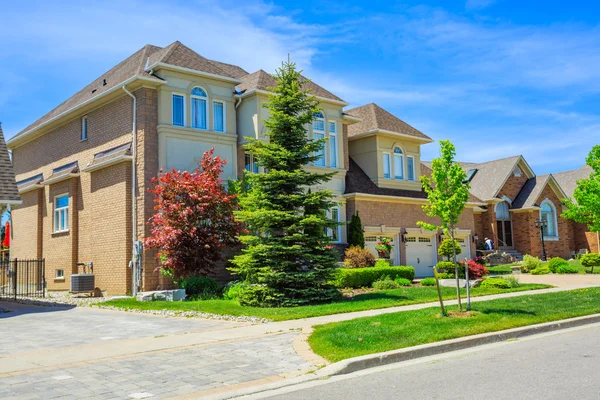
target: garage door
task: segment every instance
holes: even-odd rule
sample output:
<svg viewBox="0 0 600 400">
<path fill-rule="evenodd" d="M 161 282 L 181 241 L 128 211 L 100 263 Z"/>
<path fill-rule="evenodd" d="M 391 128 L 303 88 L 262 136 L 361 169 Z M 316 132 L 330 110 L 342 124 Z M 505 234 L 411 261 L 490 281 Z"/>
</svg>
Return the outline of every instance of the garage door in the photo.
<svg viewBox="0 0 600 400">
<path fill-rule="evenodd" d="M 461 261 L 469 258 L 469 254 L 467 246 L 467 242 L 465 238 L 456 238 L 456 240 L 460 245 L 461 249 L 461 253 L 457 256 L 457 261 Z"/>
<path fill-rule="evenodd" d="M 406 250 L 407 265 L 415 267 L 415 277 L 422 277 L 433 276 L 433 267 L 436 263 L 434 260 L 433 241 L 433 237 L 416 236 L 406 237 L 405 245 Z"/>
<path fill-rule="evenodd" d="M 369 250 L 374 254 L 377 259 L 378 257 L 378 253 L 376 247 L 378 240 L 379 236 L 365 236 L 365 248 Z M 396 252 L 395 246 L 391 252 L 390 256 L 391 260 L 391 265 L 397 265 L 395 258 Z M 396 246 L 393 239 L 395 235 L 382 235 L 382 237 L 387 237 L 392 238 L 392 245 Z"/>
</svg>

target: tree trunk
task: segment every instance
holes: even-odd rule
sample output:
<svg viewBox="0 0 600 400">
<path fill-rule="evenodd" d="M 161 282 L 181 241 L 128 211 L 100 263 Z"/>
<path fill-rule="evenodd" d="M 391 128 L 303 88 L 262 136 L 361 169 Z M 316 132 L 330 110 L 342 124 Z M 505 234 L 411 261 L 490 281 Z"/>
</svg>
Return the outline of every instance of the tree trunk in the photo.
<svg viewBox="0 0 600 400">
<path fill-rule="evenodd" d="M 433 266 L 434 272 L 434 276 L 436 283 L 437 290 L 441 308 L 442 314 L 442 316 L 447 316 L 443 302 L 443 297 L 441 291 L 440 285 L 439 284 L 437 267 Z"/>
<path fill-rule="evenodd" d="M 460 289 L 459 274 L 457 261 L 456 256 L 455 240 L 454 235 L 454 227 L 452 226 L 450 227 L 451 231 L 451 235 L 453 254 L 453 261 L 455 269 L 456 286 L 457 292 L 457 296 L 459 312 L 462 312 L 462 307 Z"/>
</svg>

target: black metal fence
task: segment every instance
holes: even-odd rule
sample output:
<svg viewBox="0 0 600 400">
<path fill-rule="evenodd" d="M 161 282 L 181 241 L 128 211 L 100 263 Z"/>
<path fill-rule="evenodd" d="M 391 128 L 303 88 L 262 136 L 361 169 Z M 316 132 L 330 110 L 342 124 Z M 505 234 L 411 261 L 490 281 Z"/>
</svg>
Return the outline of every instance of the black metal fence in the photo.
<svg viewBox="0 0 600 400">
<path fill-rule="evenodd" d="M 45 297 L 45 260 L 25 259 L 14 259 L 12 260 L 4 259 L 0 261 L 0 299 L 14 299 L 26 297 Z"/>
</svg>

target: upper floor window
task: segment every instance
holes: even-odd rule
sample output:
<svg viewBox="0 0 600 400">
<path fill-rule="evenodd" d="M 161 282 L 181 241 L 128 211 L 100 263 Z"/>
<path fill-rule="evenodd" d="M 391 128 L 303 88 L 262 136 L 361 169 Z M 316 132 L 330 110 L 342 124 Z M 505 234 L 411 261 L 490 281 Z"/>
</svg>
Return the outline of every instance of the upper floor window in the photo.
<svg viewBox="0 0 600 400">
<path fill-rule="evenodd" d="M 319 113 L 314 114 L 313 125 L 313 132 L 317 131 L 320 132 L 325 132 L 325 118 L 323 114 L 324 113 L 319 112 Z"/>
<path fill-rule="evenodd" d="M 69 197 L 68 193 L 63 195 L 57 196 L 54 199 L 54 233 L 68 231 L 69 227 L 69 218 L 68 214 L 69 206 Z"/>
<path fill-rule="evenodd" d="M 81 141 L 83 141 L 87 140 L 88 136 L 88 118 L 87 116 L 83 116 L 81 122 Z"/>
<path fill-rule="evenodd" d="M 225 103 L 220 101 L 213 101 L 213 130 L 219 132 L 225 132 Z"/>
<path fill-rule="evenodd" d="M 178 94 L 172 94 L 172 124 L 175 126 L 179 126 L 183 127 L 185 119 L 185 96 Z"/>
<path fill-rule="evenodd" d="M 542 228 L 545 236 L 556 237 L 558 236 L 557 227 L 556 211 L 553 202 L 546 200 L 541 203 L 540 218 L 542 221 L 546 221 L 546 227 Z"/>
<path fill-rule="evenodd" d="M 249 153 L 245 153 L 245 170 L 250 172 L 257 173 L 259 172 L 259 168 L 257 164 L 255 163 L 253 155 Z"/>
<path fill-rule="evenodd" d="M 338 149 L 337 132 L 337 126 L 336 122 L 330 121 L 328 125 L 329 125 L 329 143 L 330 163 L 330 167 L 337 168 Z"/>
<path fill-rule="evenodd" d="M 416 180 L 415 167 L 414 158 L 412 157 L 407 157 L 408 181 L 414 181 Z"/>
<path fill-rule="evenodd" d="M 391 177 L 391 163 L 390 154 L 388 153 L 384 153 L 383 156 L 383 170 L 384 178 L 386 179 L 390 179 Z"/>
<path fill-rule="evenodd" d="M 395 179 L 404 179 L 404 168 L 403 153 L 400 147 L 395 147 L 394 150 L 394 175 Z"/>
<path fill-rule="evenodd" d="M 195 87 L 191 92 L 191 115 L 192 119 L 191 124 L 192 128 L 203 129 L 207 129 L 207 113 L 208 97 L 206 93 L 203 89 L 199 87 Z"/>
</svg>

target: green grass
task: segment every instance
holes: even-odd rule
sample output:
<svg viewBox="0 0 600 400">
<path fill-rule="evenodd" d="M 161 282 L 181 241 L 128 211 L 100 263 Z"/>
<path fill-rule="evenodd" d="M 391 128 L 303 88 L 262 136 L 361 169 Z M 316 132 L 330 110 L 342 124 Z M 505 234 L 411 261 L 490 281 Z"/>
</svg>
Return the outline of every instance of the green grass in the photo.
<svg viewBox="0 0 600 400">
<path fill-rule="evenodd" d="M 497 275 L 504 274 L 512 274 L 512 268 L 509 266 L 499 265 L 501 266 L 494 266 L 486 267 L 490 273 L 491 274 L 499 274 Z"/>
<path fill-rule="evenodd" d="M 477 334 L 591 314 L 600 313 L 600 287 L 563 292 L 524 296 L 473 303 L 472 308 L 475 312 L 472 317 L 441 317 L 439 307 L 363 318 L 317 326 L 308 340 L 314 352 L 333 362 L 353 357 Z M 450 310 L 457 310 L 454 305 Z"/>
<path fill-rule="evenodd" d="M 277 321 L 296 319 L 390 307 L 438 301 L 436 287 L 409 287 L 399 289 L 380 291 L 358 295 L 348 300 L 326 304 L 288 308 L 261 308 L 240 306 L 235 300 L 207 300 L 176 302 L 155 301 L 151 302 L 139 302 L 134 299 L 113 300 L 101 304 L 105 305 L 133 309 L 149 310 L 153 309 L 162 310 L 195 311 L 222 315 L 245 316 L 252 316 Z M 471 290 L 471 296 L 480 296 L 519 291 L 523 291 L 547 288 L 551 286 L 536 284 L 522 284 L 517 288 L 509 289 L 475 288 Z M 456 289 L 444 287 L 443 292 L 444 299 L 456 299 Z M 463 288 L 463 295 L 466 295 Z"/>
</svg>

